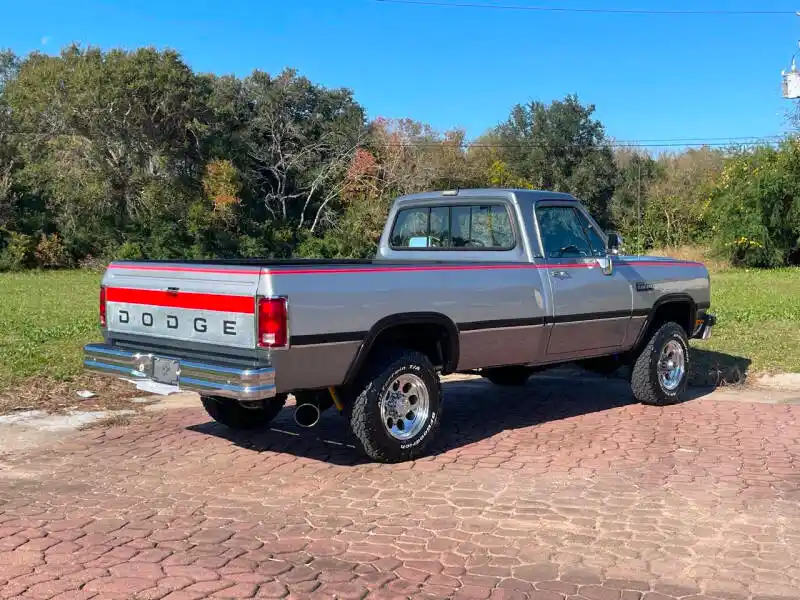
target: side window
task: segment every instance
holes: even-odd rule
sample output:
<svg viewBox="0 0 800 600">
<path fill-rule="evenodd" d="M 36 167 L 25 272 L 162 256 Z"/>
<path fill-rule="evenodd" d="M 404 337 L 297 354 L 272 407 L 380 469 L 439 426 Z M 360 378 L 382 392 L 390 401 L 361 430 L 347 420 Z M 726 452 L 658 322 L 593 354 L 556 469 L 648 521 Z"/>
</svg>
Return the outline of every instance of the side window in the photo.
<svg viewBox="0 0 800 600">
<path fill-rule="evenodd" d="M 426 248 L 432 249 L 497 250 L 511 250 L 516 244 L 510 214 L 504 205 L 458 205 L 411 208 L 399 212 L 393 228 L 390 241 L 393 248 L 403 249 Z"/>
<path fill-rule="evenodd" d="M 471 240 L 474 246 L 489 248 L 508 248 L 513 247 L 513 234 L 508 213 L 505 208 L 498 206 L 476 206 L 471 208 L 472 230 Z"/>
<path fill-rule="evenodd" d="M 425 207 L 405 210 L 399 212 L 392 232 L 391 241 L 392 246 L 411 248 L 416 247 L 428 247 L 428 242 L 429 208 Z"/>
<path fill-rule="evenodd" d="M 580 222 L 578 214 L 573 207 L 559 206 L 545 206 L 536 208 L 536 213 L 545 254 L 549 258 L 587 257 L 592 255 L 591 247 Z"/>
</svg>

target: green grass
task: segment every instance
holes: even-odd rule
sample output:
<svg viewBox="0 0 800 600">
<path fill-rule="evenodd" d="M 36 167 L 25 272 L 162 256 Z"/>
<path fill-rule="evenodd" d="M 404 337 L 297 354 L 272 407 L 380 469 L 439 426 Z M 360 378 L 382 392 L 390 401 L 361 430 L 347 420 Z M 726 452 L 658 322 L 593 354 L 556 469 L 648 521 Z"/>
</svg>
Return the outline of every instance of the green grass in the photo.
<svg viewBox="0 0 800 600">
<path fill-rule="evenodd" d="M 100 339 L 98 320 L 98 300 L 100 273 L 85 271 L 61 271 L 57 272 L 33 272 L 16 274 L 0 273 L 0 385 L 7 385 L 29 376 L 40 375 L 63 378 L 80 372 L 82 345 L 88 341 Z"/>
<path fill-rule="evenodd" d="M 749 367 L 750 372 L 800 372 L 800 268 L 772 270 L 728 270 L 712 273 L 711 279 L 712 299 L 712 311 L 719 319 L 711 340 L 694 344 L 697 348 L 710 350 L 750 362 Z"/>
<path fill-rule="evenodd" d="M 94 272 L 64 271 L 15 274 L 0 274 L 0 387 L 34 375 L 64 378 L 80 372 L 82 344 L 99 338 L 97 307 L 100 275 Z M 696 343 L 698 362 L 711 367 L 736 365 L 754 372 L 800 372 L 800 268 L 769 271 L 725 270 L 712 274 L 712 310 L 720 319 L 710 342 Z"/>
</svg>

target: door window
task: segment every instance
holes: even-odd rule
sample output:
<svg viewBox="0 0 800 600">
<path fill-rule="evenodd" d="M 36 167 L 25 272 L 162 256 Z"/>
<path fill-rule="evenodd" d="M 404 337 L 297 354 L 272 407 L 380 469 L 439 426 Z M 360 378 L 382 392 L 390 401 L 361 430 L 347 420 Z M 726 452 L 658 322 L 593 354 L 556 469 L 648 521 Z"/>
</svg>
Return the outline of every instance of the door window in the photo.
<svg viewBox="0 0 800 600">
<path fill-rule="evenodd" d="M 579 214 L 574 208 L 566 206 L 545 206 L 537 207 L 536 212 L 545 256 L 549 258 L 565 258 L 588 257 L 592 256 L 592 249 L 580 220 Z"/>
</svg>

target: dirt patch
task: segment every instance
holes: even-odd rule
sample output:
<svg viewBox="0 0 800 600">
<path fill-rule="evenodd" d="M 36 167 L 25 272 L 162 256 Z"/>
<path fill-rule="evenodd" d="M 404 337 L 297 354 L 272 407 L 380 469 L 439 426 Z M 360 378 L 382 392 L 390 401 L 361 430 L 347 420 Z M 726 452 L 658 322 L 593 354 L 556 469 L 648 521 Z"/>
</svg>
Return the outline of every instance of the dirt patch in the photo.
<svg viewBox="0 0 800 600">
<path fill-rule="evenodd" d="M 110 416 L 81 426 L 79 429 L 84 430 L 115 427 L 123 427 L 130 424 L 135 413 L 125 411 L 127 412 L 116 412 Z"/>
<path fill-rule="evenodd" d="M 143 396 L 142 392 L 129 383 L 116 379 L 87 373 L 67 380 L 61 380 L 39 376 L 29 378 L 0 391 L 0 415 L 18 411 L 42 410 L 52 414 L 62 414 L 73 410 L 89 411 L 130 409 L 140 405 L 131 403 L 131 399 Z M 76 394 L 84 389 L 97 394 L 93 397 L 86 399 L 80 397 Z"/>
<path fill-rule="evenodd" d="M 120 425 L 130 423 L 130 417 L 136 414 L 135 410 L 127 409 L 114 411 L 101 410 L 89 411 L 70 411 L 57 414 L 51 414 L 43 410 L 18 411 L 0 416 L 0 457 L 35 447 L 43 447 L 51 445 L 64 438 L 74 431 L 100 426 Z"/>
</svg>

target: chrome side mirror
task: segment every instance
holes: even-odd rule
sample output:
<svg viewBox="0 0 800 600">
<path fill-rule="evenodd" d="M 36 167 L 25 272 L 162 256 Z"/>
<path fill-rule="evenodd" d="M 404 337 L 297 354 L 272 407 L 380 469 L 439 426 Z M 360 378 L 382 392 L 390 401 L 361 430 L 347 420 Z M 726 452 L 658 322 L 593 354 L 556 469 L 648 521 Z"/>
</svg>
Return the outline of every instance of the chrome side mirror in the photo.
<svg viewBox="0 0 800 600">
<path fill-rule="evenodd" d="M 623 238 L 618 232 L 612 231 L 607 233 L 607 248 L 608 254 L 613 255 L 619 255 L 623 253 Z"/>
<path fill-rule="evenodd" d="M 614 262 L 612 258 L 608 255 L 604 257 L 598 257 L 597 260 L 599 266 L 603 274 L 608 276 L 613 275 L 614 271 Z"/>
</svg>

